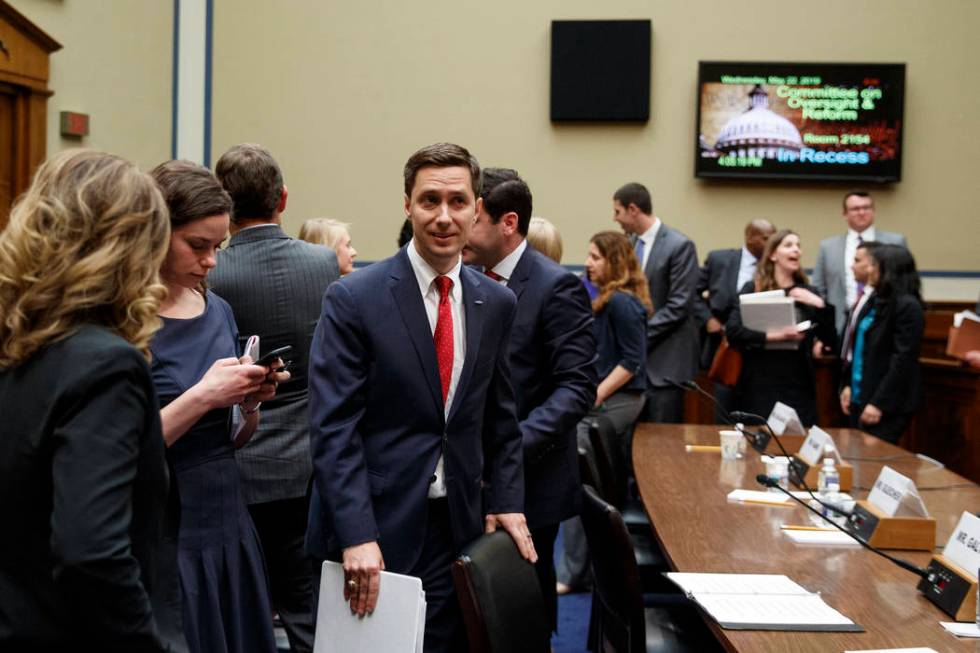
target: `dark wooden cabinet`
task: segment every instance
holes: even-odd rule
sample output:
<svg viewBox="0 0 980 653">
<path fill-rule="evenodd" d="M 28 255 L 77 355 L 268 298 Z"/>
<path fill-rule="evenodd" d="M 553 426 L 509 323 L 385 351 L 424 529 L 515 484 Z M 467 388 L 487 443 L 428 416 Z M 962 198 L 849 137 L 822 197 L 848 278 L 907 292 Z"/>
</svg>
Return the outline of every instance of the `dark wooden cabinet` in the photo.
<svg viewBox="0 0 980 653">
<path fill-rule="evenodd" d="M 5 1 L 0 0 L 0 230 L 6 225 L 12 201 L 29 186 L 31 174 L 46 157 L 47 101 L 53 92 L 48 88 L 50 54 L 61 48 L 60 44 L 45 33 Z"/>
</svg>

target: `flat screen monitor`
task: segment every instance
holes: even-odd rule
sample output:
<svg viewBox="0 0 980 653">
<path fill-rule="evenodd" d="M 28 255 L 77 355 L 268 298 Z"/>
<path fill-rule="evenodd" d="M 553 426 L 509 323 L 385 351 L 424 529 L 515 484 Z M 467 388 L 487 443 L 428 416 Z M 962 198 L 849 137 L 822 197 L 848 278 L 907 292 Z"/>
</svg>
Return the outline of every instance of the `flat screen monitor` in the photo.
<svg viewBox="0 0 980 653">
<path fill-rule="evenodd" d="M 695 176 L 706 178 L 745 178 L 882 182 L 898 182 L 901 175 L 905 64 L 713 62 L 699 62 L 695 156 Z"/>
</svg>

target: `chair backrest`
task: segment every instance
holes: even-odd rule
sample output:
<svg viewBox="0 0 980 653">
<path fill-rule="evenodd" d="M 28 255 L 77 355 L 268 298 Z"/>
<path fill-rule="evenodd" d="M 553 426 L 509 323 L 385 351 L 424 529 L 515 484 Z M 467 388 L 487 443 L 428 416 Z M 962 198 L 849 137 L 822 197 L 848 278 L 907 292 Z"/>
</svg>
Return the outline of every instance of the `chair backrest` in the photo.
<svg viewBox="0 0 980 653">
<path fill-rule="evenodd" d="M 582 485 L 588 485 L 597 488 L 601 487 L 595 456 L 591 447 L 578 446 L 577 450 L 580 475 Z M 602 494 L 601 490 L 598 491 Z"/>
<path fill-rule="evenodd" d="M 622 509 L 627 499 L 629 472 L 621 443 L 619 443 L 614 424 L 607 417 L 600 415 L 590 417 L 589 437 L 595 454 L 596 464 L 602 487 L 596 487 L 602 497 L 618 509 Z"/>
<path fill-rule="evenodd" d="M 598 650 L 605 650 L 607 645 L 615 651 L 625 653 L 646 651 L 644 606 L 639 571 L 629 533 L 620 513 L 609 503 L 603 500 L 592 487 L 584 486 L 581 518 L 588 543 L 595 581 L 594 588 L 595 607 L 598 611 Z"/>
<path fill-rule="evenodd" d="M 511 536 L 502 529 L 493 533 L 482 536 L 467 546 L 452 566 L 453 579 L 466 627 L 471 653 L 548 653 L 550 649 L 550 631 L 538 578 L 533 565 L 522 558 Z"/>
</svg>

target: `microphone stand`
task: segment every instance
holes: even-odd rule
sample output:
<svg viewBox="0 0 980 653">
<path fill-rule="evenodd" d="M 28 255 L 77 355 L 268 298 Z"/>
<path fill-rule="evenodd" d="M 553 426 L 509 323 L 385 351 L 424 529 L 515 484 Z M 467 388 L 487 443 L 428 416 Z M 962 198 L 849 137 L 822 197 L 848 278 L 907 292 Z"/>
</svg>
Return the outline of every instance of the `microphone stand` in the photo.
<svg viewBox="0 0 980 653">
<path fill-rule="evenodd" d="M 764 474 L 759 474 L 756 478 L 757 482 L 768 488 L 774 488 L 782 492 L 801 505 L 830 523 L 836 528 L 856 541 L 863 547 L 920 577 L 928 580 L 929 572 L 906 561 L 892 556 L 871 545 L 861 538 L 842 527 L 833 521 L 827 519 L 812 507 L 781 486 L 775 481 Z"/>
<path fill-rule="evenodd" d="M 751 435 L 753 448 L 763 455 L 770 439 L 775 441 L 782 454 L 789 462 L 789 468 L 799 481 L 799 485 L 809 494 L 811 498 L 822 506 L 842 516 L 850 518 L 851 514 L 818 498 L 809 486 L 783 445 L 779 437 L 773 432 L 766 419 L 757 414 L 738 411 L 729 413 L 714 396 L 707 392 L 694 381 L 678 382 L 665 377 L 664 380 L 680 388 L 692 390 L 709 399 L 719 410 L 722 416 L 730 426 L 737 426 L 736 419 L 745 422 L 757 422 L 768 430 L 769 434 L 759 431 L 754 432 L 742 429 L 743 434 Z"/>
</svg>

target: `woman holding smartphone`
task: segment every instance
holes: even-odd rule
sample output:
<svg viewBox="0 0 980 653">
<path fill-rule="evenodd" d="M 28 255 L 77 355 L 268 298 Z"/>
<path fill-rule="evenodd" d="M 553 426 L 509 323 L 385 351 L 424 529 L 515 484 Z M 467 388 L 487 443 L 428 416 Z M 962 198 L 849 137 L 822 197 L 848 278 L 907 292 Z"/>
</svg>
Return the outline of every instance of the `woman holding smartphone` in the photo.
<svg viewBox="0 0 980 653">
<path fill-rule="evenodd" d="M 242 495 L 234 450 L 249 438 L 257 426 L 259 402 L 273 398 L 278 383 L 287 380 L 290 374 L 254 364 L 248 356 L 239 358 L 237 327 L 229 305 L 203 285 L 209 271 L 214 267 L 217 248 L 227 236 L 232 200 L 209 170 L 188 161 L 172 161 L 159 165 L 152 173 L 169 207 L 172 234 L 160 275 L 169 293 L 160 310 L 164 325 L 151 342 L 153 377 L 160 399 L 163 434 L 179 487 L 181 508 L 178 554 L 184 603 L 184 627 L 191 650 L 200 653 L 276 652 L 266 570 L 261 548 Z"/>
<path fill-rule="evenodd" d="M 922 400 L 922 389 L 918 359 L 925 322 L 920 281 L 913 256 L 906 248 L 896 245 L 874 243 L 873 247 L 857 249 L 863 256 L 855 258 L 855 266 L 866 260 L 868 282 L 864 293 L 871 293 L 856 315 L 849 319 L 843 355 L 844 363 L 840 401 L 842 410 L 849 418 L 851 426 L 896 444 Z"/>
<path fill-rule="evenodd" d="M 740 305 L 736 304 L 726 324 L 726 335 L 730 344 L 743 353 L 742 371 L 736 387 L 737 403 L 740 410 L 767 417 L 777 400 L 795 409 L 803 425 L 809 427 L 816 422 L 815 382 L 811 356 L 814 349 L 835 345 L 833 308 L 809 285 L 801 263 L 802 252 L 798 235 L 788 229 L 783 229 L 770 236 L 759 260 L 755 278 L 740 290 L 740 294 L 779 290 L 795 300 L 796 322 L 810 321 L 815 327 L 800 333 L 794 325 L 762 332 L 745 327 L 742 321 Z M 792 342 L 790 349 L 766 349 L 767 343 Z"/>
</svg>

